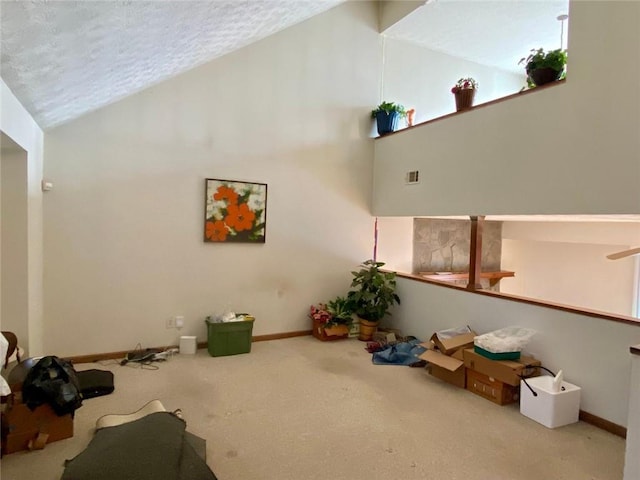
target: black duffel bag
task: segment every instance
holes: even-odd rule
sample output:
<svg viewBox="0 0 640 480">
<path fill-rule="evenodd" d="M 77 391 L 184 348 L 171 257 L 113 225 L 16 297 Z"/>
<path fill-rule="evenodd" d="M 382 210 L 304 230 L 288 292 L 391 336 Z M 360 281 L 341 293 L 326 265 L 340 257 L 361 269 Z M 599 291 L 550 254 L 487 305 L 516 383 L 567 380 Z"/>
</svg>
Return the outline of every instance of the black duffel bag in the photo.
<svg viewBox="0 0 640 480">
<path fill-rule="evenodd" d="M 70 362 L 54 356 L 44 356 L 29 371 L 25 378 L 22 389 L 23 402 L 32 410 L 45 403 L 49 404 L 58 416 L 73 414 L 82 404 L 82 400 L 77 373 Z"/>
</svg>

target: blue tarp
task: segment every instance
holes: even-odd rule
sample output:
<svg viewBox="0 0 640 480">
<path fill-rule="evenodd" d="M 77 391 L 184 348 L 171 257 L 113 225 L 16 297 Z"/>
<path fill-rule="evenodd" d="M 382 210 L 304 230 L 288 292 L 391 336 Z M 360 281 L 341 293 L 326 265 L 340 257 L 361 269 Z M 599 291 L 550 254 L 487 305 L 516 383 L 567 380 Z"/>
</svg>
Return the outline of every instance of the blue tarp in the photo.
<svg viewBox="0 0 640 480">
<path fill-rule="evenodd" d="M 397 343 L 393 345 L 389 345 L 383 350 L 373 353 L 372 358 L 372 362 L 377 365 L 402 365 L 407 366 L 421 361 L 419 355 L 426 351 L 426 348 L 419 345 L 422 341 L 414 338 L 405 342 Z"/>
</svg>

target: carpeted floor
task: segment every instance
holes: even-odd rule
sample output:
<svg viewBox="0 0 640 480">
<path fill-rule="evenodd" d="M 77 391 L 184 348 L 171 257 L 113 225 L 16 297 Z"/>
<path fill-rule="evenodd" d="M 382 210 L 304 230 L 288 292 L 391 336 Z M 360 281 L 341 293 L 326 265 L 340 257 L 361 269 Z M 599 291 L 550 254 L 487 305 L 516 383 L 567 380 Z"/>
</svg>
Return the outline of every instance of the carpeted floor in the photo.
<svg viewBox="0 0 640 480">
<path fill-rule="evenodd" d="M 153 399 L 160 399 L 168 411 L 181 408 L 189 431 L 207 440 L 207 461 L 220 480 L 388 480 L 392 479 L 501 480 L 618 480 L 622 479 L 625 440 L 582 422 L 551 430 L 521 415 L 517 405 L 501 407 L 471 393 L 446 384 L 428 375 L 423 368 L 373 365 L 363 343 L 354 339 L 323 343 L 309 336 L 253 344 L 251 354 L 212 358 L 202 349 L 195 355 L 177 355 L 151 371 L 134 364 L 121 366 L 116 362 L 76 365 L 77 371 L 97 367 L 115 372 L 115 393 L 87 400 L 76 413 L 74 437 L 47 445 L 44 450 L 6 455 L 1 462 L 2 480 L 59 480 L 65 460 L 79 454 L 90 441 L 97 418 L 108 413 L 131 413 Z"/>
</svg>

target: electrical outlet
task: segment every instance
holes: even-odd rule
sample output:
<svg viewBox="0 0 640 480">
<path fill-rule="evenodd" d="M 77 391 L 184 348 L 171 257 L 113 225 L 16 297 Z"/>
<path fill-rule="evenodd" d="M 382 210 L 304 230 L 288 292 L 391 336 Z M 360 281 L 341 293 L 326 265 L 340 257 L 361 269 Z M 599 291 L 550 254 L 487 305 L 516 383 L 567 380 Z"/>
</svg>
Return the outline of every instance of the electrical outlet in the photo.
<svg viewBox="0 0 640 480">
<path fill-rule="evenodd" d="M 174 319 L 175 322 L 174 323 L 175 328 L 180 329 L 184 326 L 184 316 L 175 316 Z"/>
<path fill-rule="evenodd" d="M 175 328 L 175 322 L 174 317 L 170 317 L 166 319 L 166 328 L 168 329 Z"/>
</svg>

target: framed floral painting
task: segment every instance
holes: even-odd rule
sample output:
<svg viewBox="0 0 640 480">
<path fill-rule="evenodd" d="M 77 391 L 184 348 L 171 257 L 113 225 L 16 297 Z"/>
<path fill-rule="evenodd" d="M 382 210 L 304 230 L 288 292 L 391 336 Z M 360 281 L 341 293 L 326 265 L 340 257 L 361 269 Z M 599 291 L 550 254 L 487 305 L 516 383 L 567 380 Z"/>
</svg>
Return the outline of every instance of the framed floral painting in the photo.
<svg viewBox="0 0 640 480">
<path fill-rule="evenodd" d="M 265 243 L 267 188 L 267 184 L 215 179 L 206 179 L 204 242 L 227 243 L 235 242 L 256 243 Z"/>
</svg>

